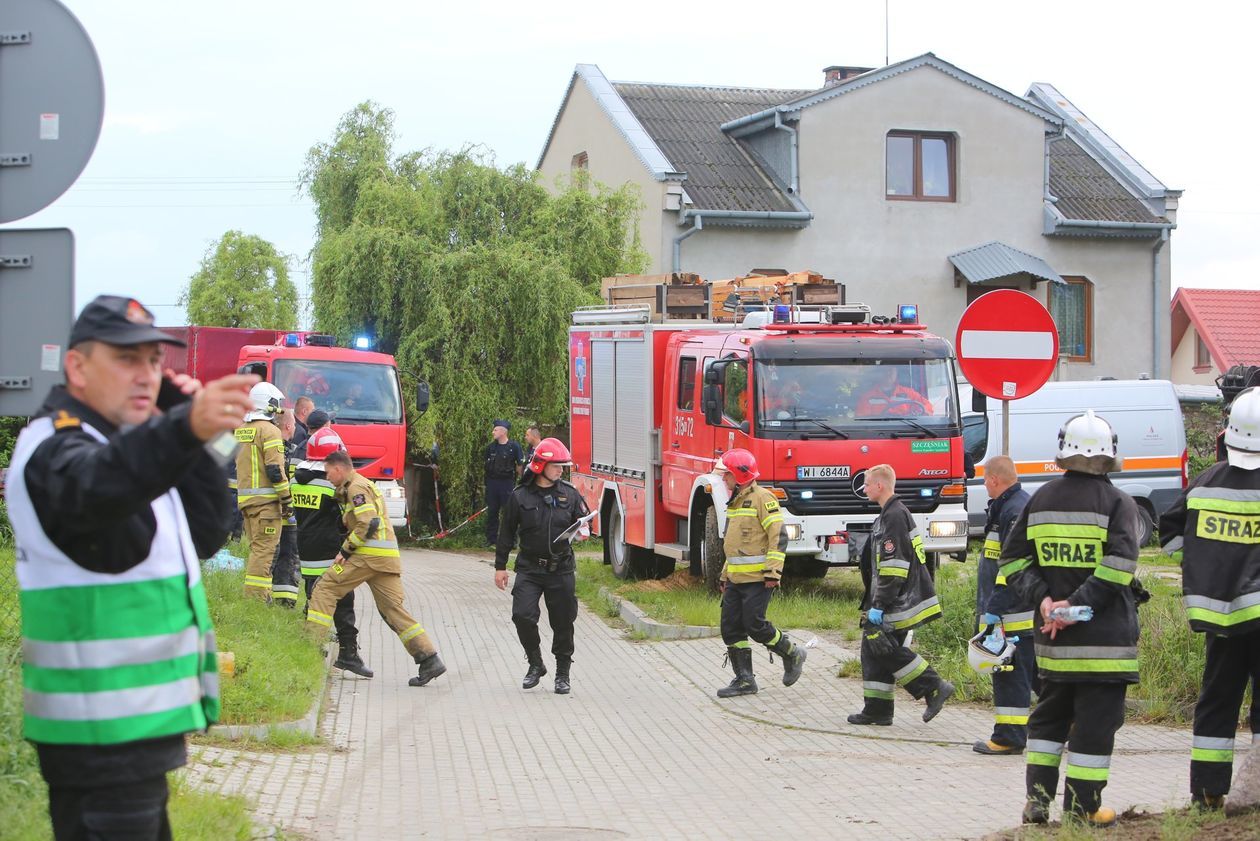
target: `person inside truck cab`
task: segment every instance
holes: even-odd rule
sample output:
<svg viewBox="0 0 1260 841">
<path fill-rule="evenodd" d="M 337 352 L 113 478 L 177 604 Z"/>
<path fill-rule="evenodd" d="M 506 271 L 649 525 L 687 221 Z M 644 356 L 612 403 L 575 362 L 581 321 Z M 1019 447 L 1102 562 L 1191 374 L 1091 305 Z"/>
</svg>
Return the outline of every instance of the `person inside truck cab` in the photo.
<svg viewBox="0 0 1260 841">
<path fill-rule="evenodd" d="M 926 397 L 912 389 L 898 383 L 897 366 L 889 366 L 877 367 L 874 384 L 859 397 L 856 414 L 859 417 L 900 416 L 919 416 L 933 413 L 933 406 Z"/>
</svg>

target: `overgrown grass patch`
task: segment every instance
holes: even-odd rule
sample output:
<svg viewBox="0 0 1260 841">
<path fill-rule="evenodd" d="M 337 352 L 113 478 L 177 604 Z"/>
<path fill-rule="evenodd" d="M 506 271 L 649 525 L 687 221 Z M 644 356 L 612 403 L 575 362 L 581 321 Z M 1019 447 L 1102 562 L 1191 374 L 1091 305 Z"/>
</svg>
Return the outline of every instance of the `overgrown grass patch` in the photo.
<svg viewBox="0 0 1260 841">
<path fill-rule="evenodd" d="M 1117 825 L 1104 829 L 1094 829 L 1073 821 L 1041 827 L 1024 827 L 1008 830 L 988 837 L 998 841 L 1120 841 L 1204 841 L 1209 838 L 1224 841 L 1240 841 L 1260 838 L 1260 811 L 1228 818 L 1220 811 L 1202 811 L 1182 808 L 1153 813 L 1128 811 L 1121 815 Z"/>
</svg>

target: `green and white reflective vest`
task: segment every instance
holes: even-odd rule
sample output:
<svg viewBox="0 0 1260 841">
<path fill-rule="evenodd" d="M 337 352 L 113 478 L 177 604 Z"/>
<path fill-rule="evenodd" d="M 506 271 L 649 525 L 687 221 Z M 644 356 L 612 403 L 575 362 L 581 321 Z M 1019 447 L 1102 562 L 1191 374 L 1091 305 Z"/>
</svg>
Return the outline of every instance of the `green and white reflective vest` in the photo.
<svg viewBox="0 0 1260 841">
<path fill-rule="evenodd" d="M 55 433 L 51 419 L 41 417 L 30 424 L 18 437 L 7 485 L 8 509 L 16 537 L 23 641 L 24 733 L 30 741 L 51 744 L 106 745 L 175 735 L 204 729 L 219 718 L 217 661 L 212 627 L 198 561 L 179 494 L 174 488 L 151 503 L 157 526 L 150 553 L 140 564 L 120 574 L 94 573 L 74 563 L 45 535 L 25 485 L 24 469 L 36 447 Z M 104 445 L 108 439 L 84 422 L 81 428 Z"/>
</svg>

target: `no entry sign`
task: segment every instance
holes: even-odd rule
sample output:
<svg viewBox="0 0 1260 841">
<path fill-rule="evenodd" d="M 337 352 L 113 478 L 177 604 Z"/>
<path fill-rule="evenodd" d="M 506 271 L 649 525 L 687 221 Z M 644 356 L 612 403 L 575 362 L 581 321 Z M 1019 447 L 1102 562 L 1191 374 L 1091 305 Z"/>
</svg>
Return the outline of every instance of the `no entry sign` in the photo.
<svg viewBox="0 0 1260 841">
<path fill-rule="evenodd" d="M 958 325 L 956 347 L 961 370 L 973 387 L 990 397 L 1009 401 L 1027 396 L 1038 390 L 1053 374 L 1058 354 L 1058 336 L 1054 321 L 1044 306 L 1030 295 L 1014 290 L 996 290 L 979 297 L 965 311 Z"/>
</svg>

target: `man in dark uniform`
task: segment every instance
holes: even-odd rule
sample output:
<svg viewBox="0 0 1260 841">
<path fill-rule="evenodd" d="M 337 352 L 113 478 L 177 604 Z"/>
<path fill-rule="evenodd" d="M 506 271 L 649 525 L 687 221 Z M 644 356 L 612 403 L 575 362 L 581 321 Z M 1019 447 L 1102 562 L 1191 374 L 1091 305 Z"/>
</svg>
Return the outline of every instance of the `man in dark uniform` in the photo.
<svg viewBox="0 0 1260 841">
<path fill-rule="evenodd" d="M 58 841 L 89 838 L 170 839 L 166 773 L 186 764 L 185 733 L 203 730 L 219 715 L 214 639 L 197 557 L 211 557 L 223 544 L 232 502 L 223 465 L 204 444 L 239 426 L 251 405 L 247 391 L 258 377 L 237 374 L 206 384 L 162 368 L 164 344 L 182 344 L 154 327 L 153 315 L 134 299 L 101 295 L 86 306 L 73 327 L 65 360 L 66 385 L 53 388 L 40 411 L 18 438 L 5 491 L 16 538 L 24 643 L 25 736 L 34 743 L 48 793 L 53 832 Z"/>
<path fill-rule="evenodd" d="M 509 439 L 510 421 L 497 419 L 493 423 L 493 440 L 485 448 L 485 494 L 487 510 L 486 533 L 487 546 L 494 548 L 497 544 L 501 508 L 509 497 L 522 470 L 523 453 L 519 444 Z"/>
<path fill-rule="evenodd" d="M 300 460 L 305 451 L 308 440 L 312 431 L 307 424 L 310 415 L 314 410 L 314 402 L 308 397 L 304 395 L 297 398 L 294 403 L 293 412 L 295 423 L 295 431 L 291 443 L 292 450 L 297 454 L 297 458 Z"/>
<path fill-rule="evenodd" d="M 574 645 L 574 624 L 578 608 L 575 592 L 575 559 L 569 536 L 563 534 L 589 512 L 577 488 L 560 479 L 572 456 L 562 442 L 552 437 L 540 441 L 521 485 L 513 490 L 504 505 L 496 552 L 494 581 L 501 591 L 508 585 L 507 559 L 519 535 L 520 550 L 516 559 L 516 580 L 512 590 L 512 619 L 530 665 L 522 683 L 523 689 L 533 689 L 547 672 L 542 658 L 538 628 L 540 599 L 545 601 L 553 635 L 552 652 L 556 660 L 555 694 L 570 694 L 570 671 Z M 583 524 L 573 536 L 584 540 L 590 530 Z"/>
<path fill-rule="evenodd" d="M 1092 826 L 1110 826 L 1116 821 L 1115 811 L 1100 804 L 1108 778 L 1115 734 L 1124 722 L 1127 685 L 1138 682 L 1138 620 L 1136 606 L 1141 591 L 1136 588 L 1138 511 L 1132 497 L 1110 484 L 1107 473 L 1121 468 L 1116 437 L 1108 423 L 1090 410 L 1069 420 L 1060 431 L 1056 462 L 1067 473 L 1045 484 L 1028 502 L 1002 548 L 1001 573 L 1027 604 L 1036 605 L 1042 622 L 1035 634 L 1035 649 L 1041 685 L 1038 703 L 1028 722 L 1024 823 L 1046 823 L 1058 783 L 1062 754 L 1068 749 L 1063 811 Z M 1053 611 L 1084 607 L 1093 612 L 1089 621 L 1074 621 Z"/>
<path fill-rule="evenodd" d="M 1229 793 L 1231 812 L 1241 799 L 1254 806 L 1260 796 L 1260 789 L 1247 791 L 1248 785 L 1255 787 L 1253 765 L 1260 762 L 1260 659 L 1260 511 L 1260 388 L 1253 387 L 1240 393 L 1231 405 L 1224 435 L 1228 459 L 1205 470 L 1160 518 L 1159 535 L 1165 551 L 1181 558 L 1184 600 L 1191 628 L 1206 635 L 1206 660 L 1200 696 L 1195 709 L 1190 769 L 1191 801 L 1203 808 L 1222 808 Z M 1248 684 L 1252 691 L 1250 718 L 1252 735 L 1250 757 L 1240 774 L 1238 789 L 1231 793 L 1235 739 L 1240 710 Z"/>
<path fill-rule="evenodd" d="M 532 424 L 526 428 L 524 437 L 525 443 L 525 450 L 522 462 L 523 467 L 529 465 L 532 460 L 535 451 L 542 438 L 539 427 Z"/>
<path fill-rule="evenodd" d="M 986 514 L 985 536 L 977 571 L 977 613 L 980 631 L 1000 626 L 1006 638 L 1018 638 L 1014 658 L 1007 671 L 997 671 L 992 674 L 995 711 L 995 725 L 990 738 L 973 743 L 973 751 L 987 755 L 1008 755 L 1022 753 L 1027 740 L 1027 724 L 1031 707 L 1031 692 L 1037 688 L 1036 665 L 1033 637 L 1034 613 L 1030 606 L 1022 604 L 1018 596 L 1007 584 L 998 567 L 1002 545 L 1029 498 L 1019 482 L 1015 464 L 1009 456 L 999 455 L 991 458 L 985 463 L 984 485 L 990 498 Z"/>
<path fill-rule="evenodd" d="M 927 565 L 921 534 L 905 504 L 895 495 L 895 473 L 890 465 L 880 464 L 866 470 L 865 493 L 882 508 L 863 553 L 863 565 L 869 568 L 870 585 L 861 605 L 866 610 L 861 647 L 864 705 L 863 710 L 848 717 L 849 724 L 890 726 L 893 718 L 895 685 L 900 685 L 915 698 L 925 700 L 924 722 L 932 721 L 955 691 L 953 684 L 941 678 L 925 659 L 904 645 L 909 631 L 941 616 L 941 609 Z"/>
<path fill-rule="evenodd" d="M 271 569 L 272 591 L 272 604 L 291 609 L 296 607 L 300 584 L 299 575 L 297 520 L 291 509 L 289 515 L 282 519 L 279 543 L 273 556 Z M 276 422 L 284 442 L 285 474 L 291 483 L 299 455 L 294 444 L 297 428 L 296 418 L 290 410 L 284 410 L 276 416 Z"/>
</svg>

